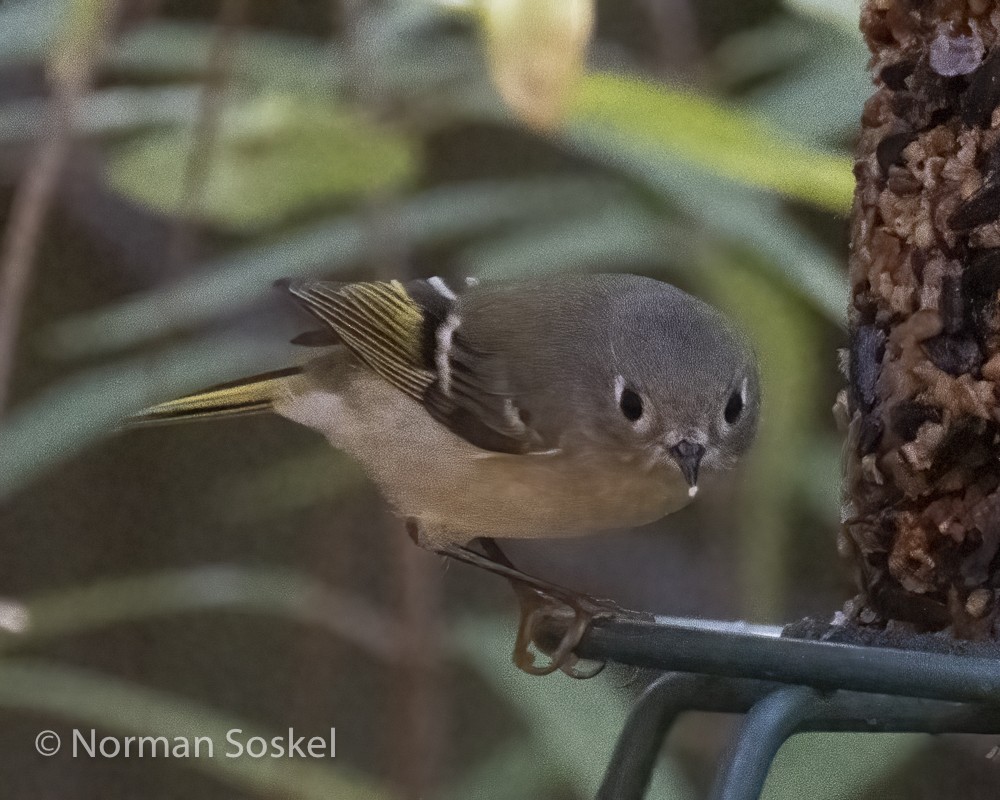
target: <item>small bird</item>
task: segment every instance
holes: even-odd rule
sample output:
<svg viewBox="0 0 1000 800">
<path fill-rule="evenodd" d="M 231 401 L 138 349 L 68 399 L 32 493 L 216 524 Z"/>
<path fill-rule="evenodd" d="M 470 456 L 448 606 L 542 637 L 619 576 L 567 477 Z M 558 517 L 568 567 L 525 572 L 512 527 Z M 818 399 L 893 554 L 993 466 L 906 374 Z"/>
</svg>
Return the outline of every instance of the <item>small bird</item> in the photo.
<svg viewBox="0 0 1000 800">
<path fill-rule="evenodd" d="M 300 365 L 231 383 L 148 408 L 136 421 L 151 422 L 270 411 L 314 429 L 361 464 L 406 523 L 419 545 L 503 575 L 522 587 L 521 598 L 554 598 L 574 610 L 577 622 L 543 669 L 526 650 L 533 638 L 526 603 L 514 662 L 535 675 L 566 667 L 590 619 L 615 605 L 589 600 L 518 571 L 493 539 L 573 536 L 648 523 L 681 508 L 697 494 L 700 474 L 731 469 L 754 439 L 761 399 L 755 353 L 742 335 L 716 309 L 668 284 L 638 275 L 611 274 L 565 276 L 454 286 L 437 277 L 406 282 L 285 282 L 281 283 L 323 326 L 292 341 L 322 350 Z M 470 547 L 474 539 L 485 543 L 485 555 Z"/>
</svg>

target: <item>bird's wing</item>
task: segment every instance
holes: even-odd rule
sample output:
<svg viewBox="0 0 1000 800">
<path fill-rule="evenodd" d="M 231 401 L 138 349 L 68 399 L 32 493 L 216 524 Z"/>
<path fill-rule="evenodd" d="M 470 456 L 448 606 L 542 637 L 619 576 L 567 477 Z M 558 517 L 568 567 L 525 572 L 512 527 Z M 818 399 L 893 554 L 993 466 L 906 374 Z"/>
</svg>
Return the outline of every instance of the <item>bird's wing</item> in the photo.
<svg viewBox="0 0 1000 800">
<path fill-rule="evenodd" d="M 354 355 L 381 378 L 421 403 L 434 418 L 460 437 L 486 451 L 521 454 L 547 452 L 551 449 L 527 424 L 528 416 L 520 406 L 509 378 L 506 360 L 499 354 L 473 348 L 462 338 L 462 321 L 456 310 L 457 296 L 440 278 L 426 280 L 379 282 L 339 283 L 322 281 L 286 284 L 288 290 L 315 316 L 328 326 Z"/>
<path fill-rule="evenodd" d="M 305 308 L 330 327 L 344 345 L 368 367 L 398 389 L 418 400 L 435 379 L 434 373 L 426 368 L 421 346 L 424 323 L 424 312 L 399 281 L 384 282 L 340 283 L 318 281 L 305 283 L 289 283 L 287 287 L 290 293 L 301 301 Z"/>
</svg>

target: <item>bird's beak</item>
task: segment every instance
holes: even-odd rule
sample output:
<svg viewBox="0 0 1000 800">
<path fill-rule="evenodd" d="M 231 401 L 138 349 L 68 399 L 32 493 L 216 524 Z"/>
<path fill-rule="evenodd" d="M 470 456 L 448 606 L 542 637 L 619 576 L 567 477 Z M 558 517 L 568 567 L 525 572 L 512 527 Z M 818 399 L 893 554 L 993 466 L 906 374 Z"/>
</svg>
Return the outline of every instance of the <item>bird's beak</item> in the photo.
<svg viewBox="0 0 1000 800">
<path fill-rule="evenodd" d="M 678 444 L 671 448 L 669 452 L 677 464 L 689 486 L 689 496 L 694 497 L 697 492 L 697 482 L 700 463 L 705 453 L 705 447 L 682 439 Z"/>
</svg>

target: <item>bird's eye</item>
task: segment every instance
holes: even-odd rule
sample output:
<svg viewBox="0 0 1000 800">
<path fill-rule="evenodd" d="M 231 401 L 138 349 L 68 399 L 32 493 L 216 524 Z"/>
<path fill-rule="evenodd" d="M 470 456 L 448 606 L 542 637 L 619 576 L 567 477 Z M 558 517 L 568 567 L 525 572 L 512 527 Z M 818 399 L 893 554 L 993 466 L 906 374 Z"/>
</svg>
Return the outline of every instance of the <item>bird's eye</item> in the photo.
<svg viewBox="0 0 1000 800">
<path fill-rule="evenodd" d="M 744 400 L 742 394 L 734 391 L 729 398 L 724 410 L 724 418 L 728 425 L 733 425 L 738 420 L 744 408 Z"/>
<path fill-rule="evenodd" d="M 619 405 L 623 414 L 629 421 L 634 422 L 640 419 L 643 413 L 643 403 L 641 398 L 635 391 L 628 389 L 624 389 L 621 393 L 619 401 Z"/>
</svg>

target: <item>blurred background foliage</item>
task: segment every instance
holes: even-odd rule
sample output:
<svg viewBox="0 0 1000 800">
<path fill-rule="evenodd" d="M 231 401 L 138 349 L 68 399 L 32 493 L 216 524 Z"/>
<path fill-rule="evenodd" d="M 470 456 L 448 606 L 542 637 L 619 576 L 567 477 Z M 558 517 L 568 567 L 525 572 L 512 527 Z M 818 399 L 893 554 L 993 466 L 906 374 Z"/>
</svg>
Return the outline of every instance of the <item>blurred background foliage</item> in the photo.
<svg viewBox="0 0 1000 800">
<path fill-rule="evenodd" d="M 357 468 L 306 431 L 267 417 L 123 433 L 121 417 L 153 401 L 283 362 L 303 321 L 269 286 L 278 277 L 514 276 L 573 270 L 628 270 L 667 279 L 723 307 L 753 335 L 763 364 L 766 400 L 759 445 L 736 476 L 708 488 L 692 507 L 644 530 L 575 541 L 511 546 L 513 560 L 554 580 L 657 613 L 774 623 L 835 611 L 852 589 L 835 551 L 839 445 L 830 415 L 846 298 L 846 218 L 853 190 L 849 149 L 869 87 L 855 4 L 847 0 L 226 0 L 1 0 L 0 5 L 0 196 L 12 238 L 19 195 L 49 166 L 52 193 L 22 307 L 8 407 L 0 418 L 0 707 L 0 777 L 14 796 L 59 797 L 587 798 L 592 797 L 629 703 L 650 676 L 616 668 L 589 682 L 522 676 L 508 661 L 515 620 L 511 593 L 493 577 L 443 564 L 413 547 Z M 36 730 L 75 726 L 116 734 L 206 735 L 224 730 L 321 732 L 336 725 L 338 754 L 333 763 L 43 759 L 32 750 Z M 914 764 L 933 762 L 923 737 L 810 736 L 786 747 L 768 786 L 770 798 L 914 797 Z M 649 796 L 687 799 L 703 793 L 730 722 L 691 717 L 681 723 Z M 948 739 L 933 752 L 982 770 L 983 758 Z M 927 797 L 943 795 L 926 777 Z"/>
</svg>

